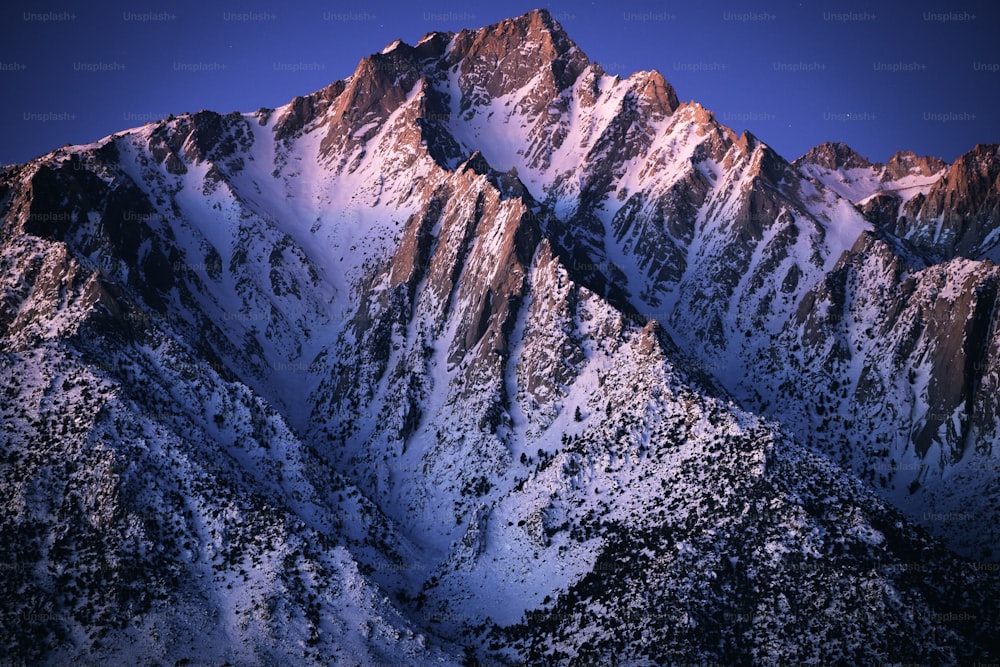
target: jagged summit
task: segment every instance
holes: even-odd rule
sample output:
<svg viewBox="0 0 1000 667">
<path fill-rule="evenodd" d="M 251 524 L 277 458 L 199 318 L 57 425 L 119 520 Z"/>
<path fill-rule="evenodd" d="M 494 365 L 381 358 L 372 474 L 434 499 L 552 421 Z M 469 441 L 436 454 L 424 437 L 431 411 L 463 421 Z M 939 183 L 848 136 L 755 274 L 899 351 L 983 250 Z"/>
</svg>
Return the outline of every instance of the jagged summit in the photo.
<svg viewBox="0 0 1000 667">
<path fill-rule="evenodd" d="M 917 156 L 913 151 L 898 151 L 892 155 L 886 163 L 882 177 L 882 181 L 896 181 L 909 176 L 938 176 L 948 166 L 945 162 L 938 158 L 931 156 Z"/>
<path fill-rule="evenodd" d="M 538 8 L 527 12 L 521 16 L 502 20 L 495 24 L 478 29 L 460 31 L 477 35 L 477 39 L 484 39 L 491 35 L 498 39 L 504 40 L 507 45 L 515 49 L 532 44 L 540 46 L 544 49 L 551 48 L 553 54 L 564 54 L 578 48 L 559 22 L 553 18 L 548 9 Z"/>
<path fill-rule="evenodd" d="M 836 143 L 824 143 L 814 148 L 792 163 L 800 173 L 859 206 L 867 219 L 882 228 L 895 226 L 907 216 L 908 207 L 916 206 L 944 173 L 946 165 L 938 159 L 930 157 L 918 157 L 911 152 L 901 151 L 891 156 L 886 164 L 871 162 L 844 144 Z"/>
<path fill-rule="evenodd" d="M 814 147 L 792 162 L 796 166 L 806 163 L 813 164 L 831 170 L 862 168 L 871 167 L 872 163 L 866 158 L 855 151 L 849 145 L 839 142 L 824 142 Z"/>
<path fill-rule="evenodd" d="M 452 41 L 457 35 L 463 37 L 457 44 L 495 42 L 497 46 L 508 51 L 514 50 L 522 45 L 532 45 L 536 48 L 540 47 L 556 56 L 578 48 L 559 23 L 555 20 L 547 9 L 536 9 L 514 18 L 504 19 L 494 24 L 476 29 L 463 29 L 458 32 L 448 31 L 432 31 L 427 33 L 412 46 L 401 39 L 397 39 L 385 46 L 379 54 L 386 55 L 398 49 L 414 50 L 428 44 Z"/>
</svg>

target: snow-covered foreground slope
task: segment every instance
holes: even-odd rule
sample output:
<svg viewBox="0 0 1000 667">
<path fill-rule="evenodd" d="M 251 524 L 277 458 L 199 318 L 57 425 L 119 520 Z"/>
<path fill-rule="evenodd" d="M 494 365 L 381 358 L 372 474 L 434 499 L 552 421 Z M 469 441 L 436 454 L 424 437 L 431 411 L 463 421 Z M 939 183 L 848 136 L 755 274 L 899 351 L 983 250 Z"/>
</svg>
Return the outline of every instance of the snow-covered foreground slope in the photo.
<svg viewBox="0 0 1000 667">
<path fill-rule="evenodd" d="M 939 517 L 981 494 L 976 522 L 997 513 L 989 415 L 995 393 L 978 388 L 994 362 L 976 346 L 992 339 L 991 268 L 973 258 L 935 267 L 816 175 L 809 179 L 752 135 L 737 136 L 696 103 L 682 103 L 658 73 L 611 78 L 593 66 L 543 10 L 478 31 L 428 35 L 414 47 L 399 42 L 362 61 L 353 76 L 273 111 L 172 117 L 89 145 L 60 150 L 0 175 L 0 371 L 4 388 L 2 553 L 4 589 L 2 646 L 24 660 L 353 664 L 588 663 L 990 662 L 1000 594 L 994 562 L 957 557 L 884 500 Z M 925 327 L 912 345 L 837 325 L 851 311 L 892 331 L 918 318 L 926 291 L 951 315 Z M 890 459 L 912 467 L 943 461 L 904 495 L 905 474 L 871 488 L 870 468 Z M 938 526 L 931 529 L 977 559 L 991 534 Z M 955 385 L 944 383 L 955 361 L 974 367 Z M 906 399 L 914 422 L 900 429 L 894 406 Z M 861 406 L 873 410 L 868 423 L 843 417 Z M 889 354 L 900 376 L 878 373 Z M 890 391 L 909 372 L 915 389 Z"/>
<path fill-rule="evenodd" d="M 405 559 L 389 544 L 377 551 L 365 546 L 392 532 L 386 518 L 345 479 L 316 460 L 279 413 L 240 382 L 227 367 L 185 342 L 184 323 L 133 302 L 127 292 L 70 254 L 64 244 L 21 234 L 4 247 L 4 343 L 0 368 L 5 397 L 1 407 L 3 456 L 2 585 L 6 593 L 0 612 L 5 657 L 32 663 L 223 664 L 320 663 L 354 665 L 398 662 L 457 664 L 455 649 L 443 649 L 392 604 L 352 553 L 372 553 L 367 563 Z"/>
</svg>

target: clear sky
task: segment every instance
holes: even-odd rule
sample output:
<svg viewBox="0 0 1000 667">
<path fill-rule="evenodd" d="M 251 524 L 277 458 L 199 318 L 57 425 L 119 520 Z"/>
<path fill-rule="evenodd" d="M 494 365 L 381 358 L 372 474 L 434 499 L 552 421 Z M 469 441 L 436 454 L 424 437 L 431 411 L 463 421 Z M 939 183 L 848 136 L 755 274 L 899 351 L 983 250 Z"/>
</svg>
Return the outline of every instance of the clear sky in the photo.
<svg viewBox="0 0 1000 667">
<path fill-rule="evenodd" d="M 547 7 L 586 54 L 614 75 L 656 68 L 673 84 L 681 100 L 696 100 L 737 131 L 748 129 L 790 160 L 822 141 L 844 141 L 874 161 L 885 161 L 894 151 L 906 149 L 951 160 L 979 143 L 1000 143 L 1000 4 L 992 0 L 908 0 L 896 2 L 787 2 L 768 0 L 718 4 L 713 2 L 515 1 L 477 5 L 448 0 L 351 2 L 332 1 L 143 2 L 56 0 L 7 0 L 0 14 L 0 163 L 22 162 L 66 143 L 82 143 L 174 113 L 204 109 L 226 112 L 278 106 L 350 74 L 360 59 L 398 38 L 412 44 L 429 31 L 477 28 L 537 7 Z"/>
</svg>

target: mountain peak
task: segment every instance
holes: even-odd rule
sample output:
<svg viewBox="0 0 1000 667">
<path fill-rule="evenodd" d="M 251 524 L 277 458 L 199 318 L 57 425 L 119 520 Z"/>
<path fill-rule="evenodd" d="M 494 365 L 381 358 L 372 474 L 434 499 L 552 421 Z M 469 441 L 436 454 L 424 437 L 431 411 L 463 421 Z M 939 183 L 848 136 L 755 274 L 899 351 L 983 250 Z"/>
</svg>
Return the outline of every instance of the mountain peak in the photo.
<svg viewBox="0 0 1000 667">
<path fill-rule="evenodd" d="M 458 66 L 463 110 L 518 91 L 533 82 L 534 91 L 530 105 L 536 113 L 543 111 L 546 105 L 560 92 L 570 87 L 589 66 L 590 61 L 546 10 L 538 10 L 513 19 L 507 19 L 475 31 L 463 30 L 451 39 L 446 67 Z"/>
<path fill-rule="evenodd" d="M 637 80 L 636 89 L 640 97 L 656 107 L 662 109 L 663 113 L 671 114 L 678 108 L 679 102 L 675 91 L 671 84 L 667 82 L 660 72 L 652 70 L 635 73 L 628 78 Z"/>
<path fill-rule="evenodd" d="M 540 45 L 544 47 L 554 47 L 556 53 L 560 55 L 572 50 L 576 45 L 558 22 L 544 9 L 537 9 L 517 17 L 502 20 L 494 24 L 475 30 L 462 30 L 457 36 L 469 35 L 476 42 L 497 39 L 502 43 L 515 47 L 524 47 L 530 45 Z M 512 43 L 506 41 L 512 38 L 517 41 Z"/>
<path fill-rule="evenodd" d="M 948 166 L 941 159 L 931 156 L 917 156 L 913 151 L 898 151 L 890 157 L 885 166 L 882 180 L 896 180 L 911 175 L 930 176 L 943 170 Z"/>
<path fill-rule="evenodd" d="M 555 20 L 547 9 L 539 8 L 530 11 L 518 17 L 501 22 L 501 24 L 508 22 L 523 25 L 531 35 L 536 36 L 545 33 L 550 35 L 560 40 L 569 40 L 568 35 L 559 23 Z"/>
<path fill-rule="evenodd" d="M 849 146 L 840 142 L 824 142 L 809 150 L 806 154 L 795 160 L 793 164 L 797 166 L 803 163 L 809 163 L 824 167 L 831 170 L 861 168 L 871 167 L 872 163 Z"/>
</svg>

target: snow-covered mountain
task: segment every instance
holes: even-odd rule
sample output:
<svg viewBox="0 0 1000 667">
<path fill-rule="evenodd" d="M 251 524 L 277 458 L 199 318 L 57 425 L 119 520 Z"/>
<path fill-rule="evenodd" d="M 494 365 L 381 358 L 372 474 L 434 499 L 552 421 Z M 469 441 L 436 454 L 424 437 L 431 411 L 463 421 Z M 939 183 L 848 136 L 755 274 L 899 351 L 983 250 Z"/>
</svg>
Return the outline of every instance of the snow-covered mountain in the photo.
<svg viewBox="0 0 1000 667">
<path fill-rule="evenodd" d="M 948 166 L 940 160 L 929 156 L 918 157 L 912 152 L 902 151 L 892 155 L 886 164 L 872 163 L 845 144 L 828 142 L 817 146 L 792 163 L 802 175 L 818 181 L 841 196 L 857 204 L 863 204 L 877 197 L 888 197 L 896 203 L 897 209 L 892 212 L 898 217 L 898 207 L 919 195 L 925 196 L 932 185 L 941 179 Z"/>
<path fill-rule="evenodd" d="M 790 164 L 749 132 L 739 136 L 694 102 L 683 103 L 658 72 L 610 77 L 587 58 L 546 11 L 540 10 L 478 30 L 428 34 L 414 46 L 398 41 L 361 61 L 352 76 L 274 110 L 183 115 L 54 152 L 0 173 L 0 374 L 3 378 L 1 566 L 3 651 L 31 662 L 427 664 L 967 662 L 996 660 L 998 511 L 996 268 L 997 147 L 979 147 L 950 166 L 906 153 L 874 166 L 842 145 L 826 144 Z"/>
</svg>

